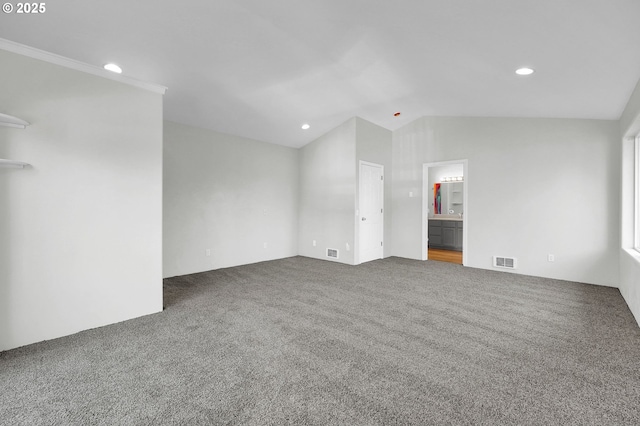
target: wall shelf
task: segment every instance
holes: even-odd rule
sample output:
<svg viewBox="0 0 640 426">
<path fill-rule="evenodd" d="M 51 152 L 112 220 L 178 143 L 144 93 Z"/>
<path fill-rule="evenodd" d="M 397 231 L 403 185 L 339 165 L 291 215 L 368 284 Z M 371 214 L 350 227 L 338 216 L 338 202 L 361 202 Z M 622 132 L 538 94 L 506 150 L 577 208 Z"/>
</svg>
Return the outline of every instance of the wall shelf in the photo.
<svg viewBox="0 0 640 426">
<path fill-rule="evenodd" d="M 26 121 L 21 119 L 10 115 L 0 113 L 0 126 L 4 126 L 18 128 L 24 129 L 31 124 Z"/>
<path fill-rule="evenodd" d="M 0 159 L 0 168 L 24 168 L 25 166 L 29 166 L 29 164 L 27 163 L 22 162 L 18 161 L 4 159 Z"/>
<path fill-rule="evenodd" d="M 0 126 L 3 126 L 24 129 L 31 124 L 26 121 L 21 119 L 7 114 L 0 113 Z M 5 159 L 0 159 L 0 168 L 24 168 L 25 166 L 29 166 L 29 164 L 23 162 Z"/>
</svg>

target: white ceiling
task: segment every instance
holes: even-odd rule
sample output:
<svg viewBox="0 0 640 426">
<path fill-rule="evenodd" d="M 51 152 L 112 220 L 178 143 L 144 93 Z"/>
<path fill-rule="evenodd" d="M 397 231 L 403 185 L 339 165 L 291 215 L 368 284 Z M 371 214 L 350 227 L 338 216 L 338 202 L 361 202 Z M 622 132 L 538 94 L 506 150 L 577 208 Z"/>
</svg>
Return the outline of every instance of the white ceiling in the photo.
<svg viewBox="0 0 640 426">
<path fill-rule="evenodd" d="M 97 66 L 113 61 L 123 67 L 124 75 L 168 86 L 164 109 L 165 119 L 297 148 L 356 115 L 392 130 L 424 115 L 457 116 L 551 117 L 618 119 L 640 77 L 640 0 L 193 0 L 186 2 L 159 0 L 62 0 L 46 3 L 47 11 L 39 15 L 0 14 L 0 37 Z M 530 77 L 515 76 L 515 69 L 526 64 L 537 71 Z M 306 121 L 312 126 L 308 131 L 299 128 Z"/>
</svg>

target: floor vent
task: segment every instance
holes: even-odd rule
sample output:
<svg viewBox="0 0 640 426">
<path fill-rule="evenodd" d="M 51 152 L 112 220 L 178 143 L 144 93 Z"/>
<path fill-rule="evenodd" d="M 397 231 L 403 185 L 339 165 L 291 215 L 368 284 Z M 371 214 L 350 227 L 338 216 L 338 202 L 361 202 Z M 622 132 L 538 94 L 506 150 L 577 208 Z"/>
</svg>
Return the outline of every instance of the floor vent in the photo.
<svg viewBox="0 0 640 426">
<path fill-rule="evenodd" d="M 515 269 L 517 265 L 517 259 L 515 258 L 508 257 L 494 256 L 493 259 L 493 266 L 496 267 L 511 269 Z"/>
<path fill-rule="evenodd" d="M 327 248 L 327 257 L 337 259 L 339 256 L 339 251 L 336 249 Z"/>
</svg>

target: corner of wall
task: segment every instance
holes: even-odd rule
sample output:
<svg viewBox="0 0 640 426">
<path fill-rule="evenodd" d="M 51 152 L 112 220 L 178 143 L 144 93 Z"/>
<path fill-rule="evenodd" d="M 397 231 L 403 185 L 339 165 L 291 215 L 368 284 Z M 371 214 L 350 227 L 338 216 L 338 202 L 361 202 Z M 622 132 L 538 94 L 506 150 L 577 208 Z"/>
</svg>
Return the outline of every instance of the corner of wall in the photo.
<svg viewBox="0 0 640 426">
<path fill-rule="evenodd" d="M 299 154 L 299 168 L 298 253 L 303 256 L 326 260 L 325 248 L 334 248 L 340 251 L 339 263 L 354 264 L 354 226 L 356 181 L 355 174 L 356 140 L 356 117 L 346 121 L 300 149 Z"/>
<path fill-rule="evenodd" d="M 639 80 L 627 103 L 619 121 L 621 134 L 623 138 L 634 136 L 640 133 L 640 80 Z"/>
<path fill-rule="evenodd" d="M 635 202 L 634 197 L 634 137 L 640 133 L 640 82 L 639 80 L 620 118 L 621 149 L 620 160 L 620 251 L 620 276 L 619 289 L 633 315 L 640 325 L 640 275 L 640 256 L 631 255 L 628 251 L 633 248 L 634 217 L 633 219 Z"/>
</svg>

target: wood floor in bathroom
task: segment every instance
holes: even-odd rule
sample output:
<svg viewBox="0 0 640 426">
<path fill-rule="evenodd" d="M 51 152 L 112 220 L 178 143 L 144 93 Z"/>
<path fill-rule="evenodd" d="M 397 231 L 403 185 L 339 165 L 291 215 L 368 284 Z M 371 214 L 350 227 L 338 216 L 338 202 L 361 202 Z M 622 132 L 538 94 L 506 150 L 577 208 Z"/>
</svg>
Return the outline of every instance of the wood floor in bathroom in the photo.
<svg viewBox="0 0 640 426">
<path fill-rule="evenodd" d="M 462 264 L 462 252 L 448 250 L 436 249 L 428 248 L 428 259 L 433 260 L 446 262 L 458 264 Z"/>
</svg>

